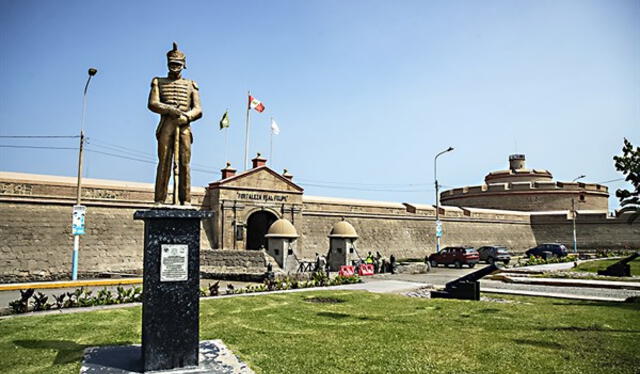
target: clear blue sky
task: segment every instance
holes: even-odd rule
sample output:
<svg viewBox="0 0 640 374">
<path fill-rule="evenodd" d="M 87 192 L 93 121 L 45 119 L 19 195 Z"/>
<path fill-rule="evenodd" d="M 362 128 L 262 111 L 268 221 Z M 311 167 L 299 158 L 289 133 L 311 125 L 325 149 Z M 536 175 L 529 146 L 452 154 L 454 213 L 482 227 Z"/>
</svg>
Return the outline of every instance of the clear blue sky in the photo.
<svg viewBox="0 0 640 374">
<path fill-rule="evenodd" d="M 218 179 L 225 160 L 224 135 L 217 129 L 220 117 L 227 107 L 231 117 L 226 158 L 241 171 L 242 166 L 247 89 L 267 105 L 264 114 L 252 113 L 251 155 L 258 151 L 269 157 L 269 117 L 274 116 L 282 131 L 274 140 L 273 168 L 279 171 L 287 167 L 308 194 L 433 204 L 433 155 L 452 145 L 456 150 L 438 159 L 439 181 L 447 187 L 480 184 L 489 171 L 506 168 L 509 153 L 526 153 L 528 167 L 549 169 L 557 180 L 569 180 L 586 173 L 586 181 L 601 182 L 619 178 L 611 157 L 621 151 L 623 136 L 640 145 L 640 1 L 607 0 L 519 1 L 177 1 L 0 1 L 0 67 L 4 77 L 0 105 L 0 135 L 76 135 L 79 131 L 83 88 L 89 66 L 99 70 L 89 89 L 86 130 L 89 141 L 88 149 L 152 161 L 147 163 L 88 152 L 86 175 L 93 178 L 154 182 L 155 129 L 159 117 L 145 108 L 151 79 L 166 74 L 166 53 L 174 40 L 187 55 L 186 77 L 199 82 L 204 117 L 193 124 L 193 183 L 201 186 Z M 0 147 L 0 170 L 75 176 L 77 153 L 72 150 L 19 149 Z M 3 145 L 76 147 L 76 139 L 0 139 Z M 612 194 L 623 182 L 608 183 Z M 119 152 L 125 147 L 140 153 Z M 618 206 L 614 197 L 610 199 L 611 208 Z"/>
</svg>

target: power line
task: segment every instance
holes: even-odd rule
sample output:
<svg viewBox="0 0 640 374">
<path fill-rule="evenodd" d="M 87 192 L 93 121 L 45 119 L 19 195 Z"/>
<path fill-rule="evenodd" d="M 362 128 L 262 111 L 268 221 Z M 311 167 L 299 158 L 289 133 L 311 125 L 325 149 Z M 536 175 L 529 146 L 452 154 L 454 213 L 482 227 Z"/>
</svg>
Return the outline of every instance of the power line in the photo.
<svg viewBox="0 0 640 374">
<path fill-rule="evenodd" d="M 132 154 L 136 156 L 140 156 L 149 157 L 155 160 L 156 155 L 151 153 L 140 151 L 140 150 L 127 147 L 107 142 L 91 137 L 88 139 L 88 143 L 97 146 L 107 148 L 112 148 L 112 150 L 116 150 L 126 152 Z M 191 162 L 191 165 L 196 166 L 203 168 L 207 168 L 207 165 L 200 164 Z M 93 142 L 99 143 L 97 144 Z"/>
<path fill-rule="evenodd" d="M 120 155 L 112 153 L 106 152 L 90 149 L 85 149 L 90 152 L 105 155 L 123 159 L 125 159 L 142 162 L 151 164 L 155 164 L 155 161 L 148 160 L 137 158 Z"/>
<path fill-rule="evenodd" d="M 151 153 L 143 152 L 139 150 L 118 145 L 106 142 L 92 137 L 88 137 L 87 143 L 106 148 L 111 148 L 115 150 L 126 152 L 134 154 L 142 155 L 146 157 L 155 157 Z"/>
<path fill-rule="evenodd" d="M 0 136 L 0 138 L 79 138 L 79 135 L 74 135 L 76 136 Z"/>
<path fill-rule="evenodd" d="M 426 186 L 434 183 L 397 183 L 393 184 L 377 183 L 371 183 L 349 182 L 343 182 L 325 181 L 315 180 L 303 178 L 298 177 L 297 180 L 303 182 L 305 181 L 311 183 L 333 184 L 340 185 L 352 185 L 367 186 L 390 187 L 399 186 L 397 187 L 418 186 Z"/>
<path fill-rule="evenodd" d="M 107 150 L 116 151 L 116 152 L 128 154 L 132 156 L 139 157 L 152 158 L 152 156 L 151 155 L 140 152 L 136 152 L 124 150 L 112 146 L 97 144 L 91 141 L 87 141 L 87 144 L 89 144 L 95 147 L 102 148 Z"/>
<path fill-rule="evenodd" d="M 89 152 L 100 154 L 108 156 L 135 161 L 151 164 L 155 165 L 156 161 L 132 157 L 125 156 L 112 153 L 87 148 L 86 150 Z M 215 173 L 214 171 L 210 170 L 195 168 L 192 167 L 191 170 L 197 172 L 205 173 L 210 174 Z"/>
<path fill-rule="evenodd" d="M 306 186 L 310 186 L 314 187 L 330 189 L 345 190 L 366 191 L 375 192 L 412 192 L 416 193 L 419 192 L 421 193 L 433 191 L 428 189 L 424 190 L 421 189 L 417 190 L 409 190 L 389 189 L 385 189 L 363 188 L 354 187 L 338 186 L 331 186 L 318 184 L 306 183 L 300 183 L 301 185 Z"/>
<path fill-rule="evenodd" d="M 6 145 L 0 145 L 0 147 L 5 148 L 13 148 L 34 149 L 46 149 L 65 150 L 77 150 L 77 147 L 60 147 L 40 146 L 26 146 Z"/>
<path fill-rule="evenodd" d="M 622 181 L 626 179 L 627 178 L 617 178 L 619 179 L 607 180 L 609 181 L 595 182 L 598 184 L 605 184 L 615 182 Z"/>
</svg>

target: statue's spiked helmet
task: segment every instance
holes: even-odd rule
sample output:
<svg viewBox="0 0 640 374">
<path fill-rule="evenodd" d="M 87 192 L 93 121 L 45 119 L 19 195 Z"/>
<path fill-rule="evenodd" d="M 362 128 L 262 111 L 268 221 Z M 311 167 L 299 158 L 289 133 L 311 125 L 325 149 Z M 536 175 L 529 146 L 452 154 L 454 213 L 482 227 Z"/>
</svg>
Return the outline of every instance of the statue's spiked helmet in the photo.
<svg viewBox="0 0 640 374">
<path fill-rule="evenodd" d="M 177 63 L 182 64 L 183 68 L 186 69 L 186 56 L 183 52 L 178 50 L 177 42 L 173 42 L 173 49 L 168 52 L 167 53 L 167 57 L 168 63 Z"/>
</svg>

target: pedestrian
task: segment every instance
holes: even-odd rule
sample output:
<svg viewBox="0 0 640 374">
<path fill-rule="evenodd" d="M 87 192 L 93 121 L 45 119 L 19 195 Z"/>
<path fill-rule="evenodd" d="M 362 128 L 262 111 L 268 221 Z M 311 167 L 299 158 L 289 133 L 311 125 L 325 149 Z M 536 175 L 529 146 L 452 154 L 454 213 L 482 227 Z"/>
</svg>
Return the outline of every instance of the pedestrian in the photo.
<svg viewBox="0 0 640 374">
<path fill-rule="evenodd" d="M 382 272 L 381 269 L 381 259 L 382 257 L 379 251 L 377 251 L 375 256 L 374 259 L 374 271 L 375 273 Z"/>
<path fill-rule="evenodd" d="M 395 256 L 392 254 L 390 257 L 390 270 L 391 274 L 395 274 L 396 260 Z"/>
<path fill-rule="evenodd" d="M 318 253 L 315 253 L 315 265 L 314 272 L 315 272 L 319 271 L 320 267 L 320 257 Z"/>
<path fill-rule="evenodd" d="M 372 264 L 374 263 L 374 259 L 372 254 L 369 250 L 368 255 L 365 260 L 365 263 L 368 264 Z"/>
<path fill-rule="evenodd" d="M 382 273 L 386 273 L 388 270 L 388 262 L 386 258 L 387 257 L 381 256 L 380 261 L 380 272 Z"/>
<path fill-rule="evenodd" d="M 320 255 L 318 259 L 318 272 L 326 272 L 327 268 L 327 263 L 326 259 L 324 255 Z"/>
</svg>

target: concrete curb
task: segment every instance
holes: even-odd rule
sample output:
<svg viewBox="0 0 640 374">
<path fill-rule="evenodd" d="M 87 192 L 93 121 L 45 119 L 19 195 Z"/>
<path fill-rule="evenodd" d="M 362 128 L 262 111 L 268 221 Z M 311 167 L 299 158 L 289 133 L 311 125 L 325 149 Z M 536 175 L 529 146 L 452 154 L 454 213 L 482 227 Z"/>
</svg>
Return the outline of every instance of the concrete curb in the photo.
<svg viewBox="0 0 640 374">
<path fill-rule="evenodd" d="M 518 277 L 500 276 L 504 282 L 518 284 L 540 285 L 551 286 L 595 288 L 616 289 L 621 289 L 640 290 L 640 282 L 607 281 L 605 280 L 589 280 L 554 278 L 538 278 Z"/>
<path fill-rule="evenodd" d="M 517 290 L 513 290 L 481 287 L 481 293 L 491 293 L 504 294 L 526 296 L 546 297 L 553 298 L 557 298 L 577 300 L 592 301 L 615 302 L 624 302 L 627 298 L 604 297 L 594 296 L 580 295 L 576 295 L 556 293 L 541 292 L 535 291 Z"/>
<path fill-rule="evenodd" d="M 30 288 L 39 289 L 70 288 L 72 288 L 102 286 L 109 286 L 142 284 L 142 278 L 125 278 L 121 279 L 88 280 L 66 281 L 40 282 L 26 283 L 4 284 L 0 284 L 0 291 L 8 291 L 25 290 Z"/>
</svg>

